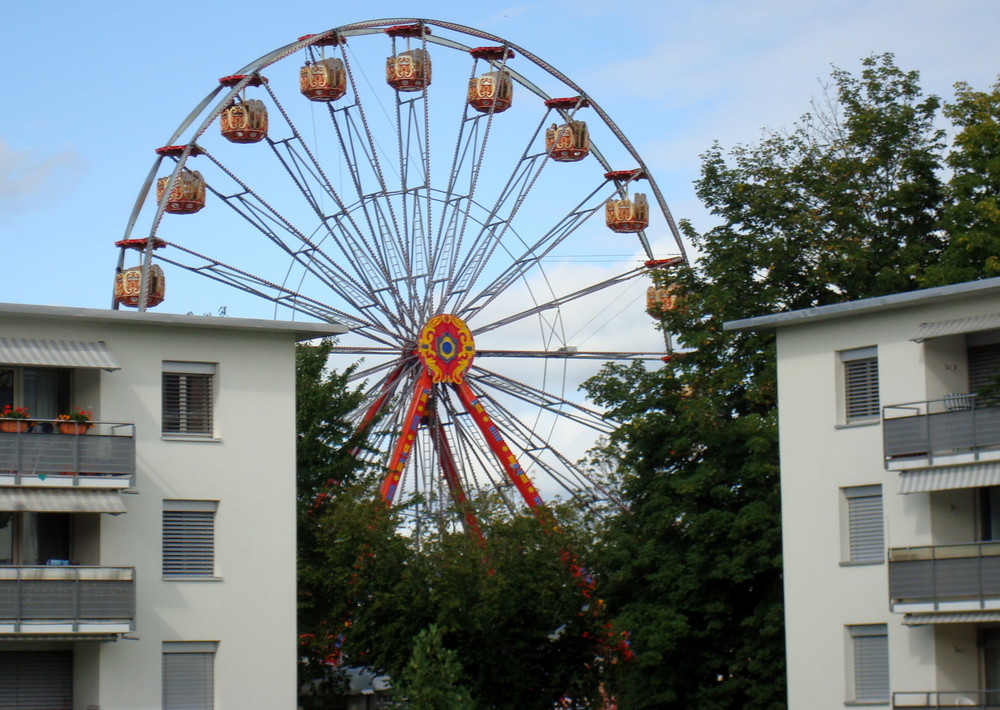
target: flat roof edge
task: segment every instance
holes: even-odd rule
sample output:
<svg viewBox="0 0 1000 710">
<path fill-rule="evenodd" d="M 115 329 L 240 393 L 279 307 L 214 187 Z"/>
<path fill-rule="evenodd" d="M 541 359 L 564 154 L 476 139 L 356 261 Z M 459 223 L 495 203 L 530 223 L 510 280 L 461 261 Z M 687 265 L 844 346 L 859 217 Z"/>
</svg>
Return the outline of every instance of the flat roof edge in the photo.
<svg viewBox="0 0 1000 710">
<path fill-rule="evenodd" d="M 988 294 L 993 291 L 1000 293 L 1000 277 L 992 278 L 900 293 L 792 311 L 783 312 L 724 322 L 723 331 L 769 330 L 795 325 L 900 308 L 932 300 L 952 300 L 969 296 Z"/>
<path fill-rule="evenodd" d="M 130 323 L 154 326 L 175 326 L 201 328 L 228 328 L 239 330 L 280 332 L 291 333 L 300 341 L 346 333 L 349 329 L 341 323 L 288 321 L 218 316 L 203 316 L 183 314 L 159 313 L 76 307 L 6 303 L 0 303 L 0 315 L 58 319 L 78 318 L 115 323 Z"/>
</svg>

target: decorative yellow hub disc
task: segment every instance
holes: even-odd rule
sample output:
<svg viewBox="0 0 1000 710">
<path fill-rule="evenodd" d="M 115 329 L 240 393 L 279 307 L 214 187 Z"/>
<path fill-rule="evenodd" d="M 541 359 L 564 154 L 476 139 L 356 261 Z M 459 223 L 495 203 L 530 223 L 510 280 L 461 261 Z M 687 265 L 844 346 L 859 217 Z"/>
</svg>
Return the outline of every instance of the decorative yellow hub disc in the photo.
<svg viewBox="0 0 1000 710">
<path fill-rule="evenodd" d="M 471 364 L 475 353 L 473 337 L 469 329 L 461 319 L 453 315 L 441 314 L 430 319 L 420 332 L 417 345 L 417 354 L 431 374 L 433 382 L 443 382 L 458 383 L 464 381 L 464 374 Z"/>
</svg>

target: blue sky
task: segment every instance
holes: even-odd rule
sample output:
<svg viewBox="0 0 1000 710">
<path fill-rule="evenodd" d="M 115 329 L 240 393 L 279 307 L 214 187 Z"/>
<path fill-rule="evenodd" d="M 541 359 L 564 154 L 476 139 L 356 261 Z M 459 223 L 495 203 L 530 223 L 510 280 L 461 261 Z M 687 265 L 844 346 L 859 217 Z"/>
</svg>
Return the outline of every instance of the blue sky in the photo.
<svg viewBox="0 0 1000 710">
<path fill-rule="evenodd" d="M 926 90 L 949 98 L 955 80 L 986 89 L 1000 70 L 1000 4 L 995 0 L 899 0 L 774 2 L 625 0 L 613 3 L 582 0 L 508 5 L 449 2 L 410 3 L 369 2 L 357 10 L 349 3 L 259 3 L 222 0 L 183 5 L 125 2 L 82 3 L 39 0 L 6 5 L 0 37 L 0 60 L 7 71 L 0 93 L 5 114 L 0 122 L 0 237 L 8 276 L 0 289 L 0 301 L 107 307 L 117 252 L 112 243 L 121 237 L 138 190 L 154 158 L 153 152 L 220 77 L 299 36 L 366 19 L 415 16 L 452 21 L 505 37 L 548 61 L 595 97 L 635 145 L 653 172 L 676 218 L 690 218 L 701 230 L 713 226 L 692 192 L 701 154 L 716 139 L 724 146 L 756 140 L 762 127 L 789 127 L 819 93 L 832 65 L 855 70 L 861 57 L 891 50 L 902 68 L 919 70 Z M 212 311 L 226 304 L 231 315 L 267 315 L 233 303 L 208 287 L 172 304 L 168 277 L 168 300 L 160 309 Z"/>
</svg>

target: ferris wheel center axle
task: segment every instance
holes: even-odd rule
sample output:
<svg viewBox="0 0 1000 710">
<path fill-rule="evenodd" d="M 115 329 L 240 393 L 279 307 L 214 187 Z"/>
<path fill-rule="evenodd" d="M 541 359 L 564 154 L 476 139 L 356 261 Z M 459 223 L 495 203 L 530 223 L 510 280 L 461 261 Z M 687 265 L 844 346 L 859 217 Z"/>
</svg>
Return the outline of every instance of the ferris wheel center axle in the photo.
<svg viewBox="0 0 1000 710">
<path fill-rule="evenodd" d="M 475 348 L 473 337 L 468 327 L 461 318 L 448 314 L 440 314 L 430 319 L 421 329 L 417 343 L 417 355 L 430 374 L 433 382 L 461 383 L 474 358 Z"/>
</svg>

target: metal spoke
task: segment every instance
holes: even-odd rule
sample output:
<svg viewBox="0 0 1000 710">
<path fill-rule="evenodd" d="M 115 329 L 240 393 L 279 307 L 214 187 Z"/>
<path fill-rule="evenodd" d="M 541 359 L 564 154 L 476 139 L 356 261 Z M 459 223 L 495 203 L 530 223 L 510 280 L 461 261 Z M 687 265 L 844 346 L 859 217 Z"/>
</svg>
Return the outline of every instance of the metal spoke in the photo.
<svg viewBox="0 0 1000 710">
<path fill-rule="evenodd" d="M 622 502 L 614 493 L 536 434 L 533 427 L 529 426 L 487 394 L 480 395 L 489 408 L 494 419 L 509 435 L 512 441 L 518 442 L 519 449 L 529 462 L 528 469 L 530 474 L 532 466 L 542 469 L 561 489 L 572 497 L 582 502 L 607 502 L 622 508 Z"/>
<path fill-rule="evenodd" d="M 616 429 L 617 424 L 607 419 L 598 411 L 573 402 L 562 397 L 528 385 L 477 366 L 468 378 L 484 387 L 489 387 L 529 404 L 604 434 L 609 434 Z"/>
<path fill-rule="evenodd" d="M 354 334 L 362 335 L 391 347 L 393 340 L 388 337 L 394 335 L 375 323 L 364 320 L 280 285 L 260 278 L 184 247 L 166 242 L 167 245 L 197 258 L 203 263 L 196 265 L 192 265 L 164 255 L 157 256 L 158 260 L 177 266 L 275 303 L 301 313 L 315 317 L 323 321 L 339 321 L 349 326 Z"/>
<path fill-rule="evenodd" d="M 471 299 L 460 298 L 456 310 L 461 318 L 470 319 L 493 301 L 502 293 L 537 266 L 539 262 L 568 237 L 596 212 L 603 208 L 606 196 L 598 197 L 600 186 L 590 193 L 571 211 L 560 219 L 558 223 L 541 236 L 537 242 L 527 248 L 498 276 Z M 478 278 L 484 268 L 481 263 L 473 279 Z M 491 255 L 497 245 L 493 245 L 488 251 Z"/>
<path fill-rule="evenodd" d="M 636 269 L 586 287 L 564 296 L 558 297 L 549 301 L 474 329 L 472 335 L 478 335 L 500 327 L 508 325 L 534 315 L 557 308 L 583 297 L 630 280 L 644 273 L 645 269 Z"/>
<path fill-rule="evenodd" d="M 372 305 L 380 305 L 386 319 L 400 323 L 397 314 L 405 310 L 398 293 L 387 287 L 402 274 L 392 274 L 388 268 L 391 260 L 380 247 L 393 241 L 378 238 L 388 236 L 383 233 L 376 235 L 370 228 L 367 236 L 342 198 L 335 189 L 294 122 L 270 86 L 264 86 L 292 135 L 280 140 L 267 139 L 274 155 L 304 198 L 323 229 L 324 237 L 330 238 L 344 256 L 349 258 L 354 265 L 355 276 L 366 289 L 366 296 Z M 310 241 L 298 234 L 300 240 L 326 265 L 323 271 L 336 271 L 346 276 L 345 270 L 334 260 Z M 330 198 L 335 209 L 331 211 L 323 205 L 324 198 Z M 379 301 L 378 296 L 387 294 L 393 297 L 388 303 Z"/>
</svg>

